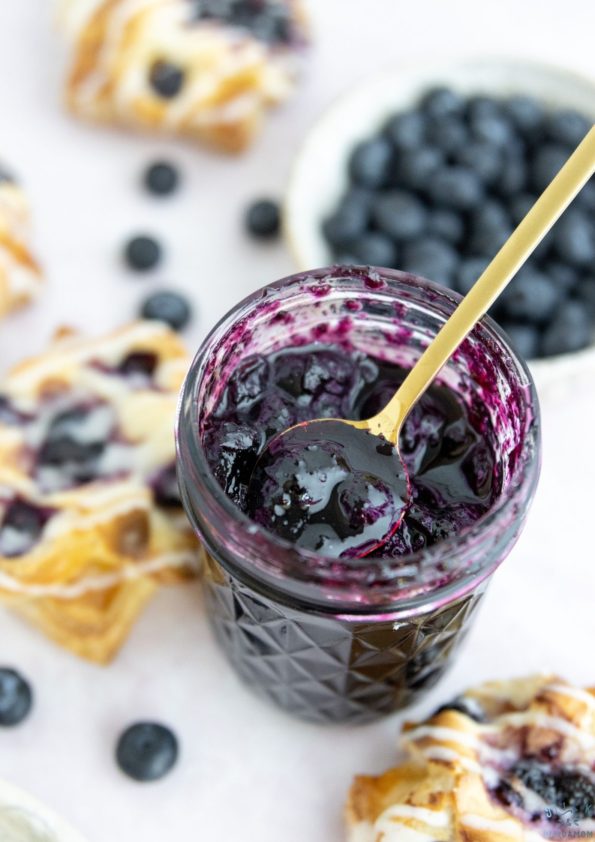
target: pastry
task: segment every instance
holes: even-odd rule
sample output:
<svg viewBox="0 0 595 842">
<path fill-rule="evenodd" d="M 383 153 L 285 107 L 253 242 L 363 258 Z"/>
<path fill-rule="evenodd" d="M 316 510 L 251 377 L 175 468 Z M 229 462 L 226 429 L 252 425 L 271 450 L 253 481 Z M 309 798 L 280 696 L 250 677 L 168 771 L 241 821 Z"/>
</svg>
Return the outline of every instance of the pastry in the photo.
<svg viewBox="0 0 595 842">
<path fill-rule="evenodd" d="M 508 842 L 578 837 L 595 837 L 595 690 L 581 690 L 554 676 L 540 676 L 506 682 L 489 682 L 442 707 L 422 724 L 406 723 L 402 742 L 409 760 L 379 777 L 356 777 L 347 806 L 351 842 Z"/>
<path fill-rule="evenodd" d="M 0 384 L 0 598 L 29 619 L 60 644 L 89 659 L 104 663 L 114 655 L 145 602 L 152 596 L 159 582 L 182 579 L 197 567 L 197 547 L 180 505 L 175 474 L 174 417 L 178 392 L 189 361 L 175 332 L 158 322 L 140 322 L 98 339 L 86 339 L 63 331 L 46 353 L 17 365 Z"/>
<path fill-rule="evenodd" d="M 41 284 L 41 271 L 31 252 L 28 244 L 29 232 L 29 211 L 27 199 L 21 187 L 17 184 L 12 175 L 0 165 L 0 317 L 13 310 L 27 303 L 38 294 Z"/>
<path fill-rule="evenodd" d="M 61 0 L 61 19 L 72 44 L 73 55 L 67 82 L 67 104 L 75 114 L 98 121 L 186 136 L 230 152 L 242 151 L 252 141 L 268 108 L 284 101 L 294 88 L 299 56 L 306 42 L 306 29 L 301 0 Z"/>
</svg>

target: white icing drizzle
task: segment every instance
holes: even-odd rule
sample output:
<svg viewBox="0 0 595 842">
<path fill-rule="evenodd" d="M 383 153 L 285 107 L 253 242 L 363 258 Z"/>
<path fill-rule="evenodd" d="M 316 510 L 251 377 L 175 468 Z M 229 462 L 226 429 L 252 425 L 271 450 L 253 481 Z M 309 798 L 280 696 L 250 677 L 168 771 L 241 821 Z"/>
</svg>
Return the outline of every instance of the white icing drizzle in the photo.
<svg viewBox="0 0 595 842">
<path fill-rule="evenodd" d="M 524 838 L 522 829 L 519 824 L 511 819 L 489 819 L 479 815 L 473 814 L 463 814 L 461 817 L 461 823 L 476 830 L 492 832 L 518 839 Z"/>
<path fill-rule="evenodd" d="M 402 804 L 389 807 L 377 819 L 373 826 L 373 839 L 385 842 L 434 842 L 434 836 L 410 827 L 406 820 L 411 820 L 430 827 L 445 828 L 449 826 L 450 816 L 446 811 L 436 811 L 425 808 Z"/>
<path fill-rule="evenodd" d="M 447 827 L 450 820 L 449 814 L 445 811 L 433 810 L 417 806 L 404 804 L 390 806 L 382 815 L 381 818 L 389 820 L 404 818 L 409 818 L 421 823 L 437 827 Z"/>
<path fill-rule="evenodd" d="M 405 739 L 414 742 L 428 737 L 436 740 L 440 742 L 451 742 L 460 744 L 475 749 L 479 748 L 480 740 L 473 734 L 442 726 L 422 725 L 404 734 Z"/>
<path fill-rule="evenodd" d="M 590 750 L 595 748 L 595 736 L 587 733 L 566 720 L 560 717 L 551 716 L 540 711 L 524 711 L 503 715 L 500 719 L 501 725 L 510 725 L 516 727 L 527 725 L 556 731 L 561 734 L 574 740 L 585 750 Z"/>
<path fill-rule="evenodd" d="M 582 689 L 568 685 L 557 683 L 551 684 L 544 688 L 544 690 L 549 691 L 581 701 L 586 705 L 591 708 L 595 707 L 595 697 L 590 693 Z"/>
<path fill-rule="evenodd" d="M 13 593 L 23 594 L 35 598 L 45 597 L 65 599 L 76 599 L 88 593 L 110 589 L 125 581 L 132 581 L 142 577 L 154 574 L 169 568 L 197 568 L 197 556 L 195 552 L 189 551 L 166 553 L 150 559 L 127 565 L 116 572 L 85 577 L 78 581 L 68 585 L 49 584 L 41 585 L 24 583 L 11 577 L 0 570 L 0 588 Z"/>
<path fill-rule="evenodd" d="M 450 762 L 457 763 L 468 771 L 479 774 L 482 772 L 481 766 L 474 760 L 461 754 L 453 749 L 443 746 L 430 745 L 432 746 L 421 747 L 421 751 L 426 758 L 432 760 L 442 760 L 446 762 Z"/>
</svg>

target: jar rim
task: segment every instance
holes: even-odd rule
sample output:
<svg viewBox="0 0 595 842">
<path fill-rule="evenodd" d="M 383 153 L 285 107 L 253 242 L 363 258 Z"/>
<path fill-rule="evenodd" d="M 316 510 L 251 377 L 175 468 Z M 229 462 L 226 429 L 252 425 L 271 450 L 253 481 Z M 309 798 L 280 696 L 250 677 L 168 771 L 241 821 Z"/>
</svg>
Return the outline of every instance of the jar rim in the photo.
<svg viewBox="0 0 595 842">
<path fill-rule="evenodd" d="M 217 550 L 216 542 L 209 540 L 208 529 L 218 522 L 220 526 L 234 527 L 236 544 L 241 547 L 244 563 L 239 565 L 237 557 L 229 564 L 239 574 L 323 606 L 331 603 L 335 609 L 340 604 L 347 614 L 369 613 L 373 606 L 368 599 L 362 604 L 360 598 L 363 580 L 345 582 L 343 573 L 336 582 L 326 576 L 336 560 L 299 547 L 259 526 L 230 499 L 211 470 L 199 433 L 200 413 L 197 391 L 211 349 L 239 319 L 245 317 L 268 296 L 293 284 L 329 282 L 340 279 L 362 280 L 377 277 L 394 285 L 424 290 L 454 307 L 461 299 L 460 294 L 418 276 L 391 269 L 363 266 L 330 266 L 290 275 L 262 287 L 244 298 L 223 316 L 203 340 L 192 362 L 181 392 L 178 406 L 176 432 L 178 467 L 182 497 L 188 516 L 209 550 Z M 476 544 L 495 521 L 515 513 L 520 500 L 531 501 L 536 487 L 540 469 L 539 448 L 540 437 L 539 406 L 534 383 L 527 364 L 515 353 L 505 333 L 491 317 L 484 316 L 480 325 L 513 362 L 527 394 L 526 407 L 531 413 L 531 434 L 527 434 L 523 449 L 523 459 L 510 490 L 503 492 L 488 510 L 472 523 L 430 547 L 391 559 L 366 558 L 366 577 L 374 570 L 383 570 L 383 584 L 377 592 L 379 606 L 385 609 L 390 605 L 401 615 L 411 615 L 465 595 L 491 574 L 500 561 L 484 565 L 459 577 L 453 576 L 405 588 L 395 585 L 400 569 L 437 555 L 444 557 L 460 555 L 462 549 Z M 193 469 L 191 481 L 199 484 L 203 501 L 207 501 L 208 512 L 198 512 L 192 503 L 182 467 L 186 456 L 190 457 Z M 269 554 L 275 557 L 274 564 L 267 561 Z M 225 528 L 221 534 L 230 537 Z M 373 297 L 374 287 L 367 292 Z"/>
</svg>

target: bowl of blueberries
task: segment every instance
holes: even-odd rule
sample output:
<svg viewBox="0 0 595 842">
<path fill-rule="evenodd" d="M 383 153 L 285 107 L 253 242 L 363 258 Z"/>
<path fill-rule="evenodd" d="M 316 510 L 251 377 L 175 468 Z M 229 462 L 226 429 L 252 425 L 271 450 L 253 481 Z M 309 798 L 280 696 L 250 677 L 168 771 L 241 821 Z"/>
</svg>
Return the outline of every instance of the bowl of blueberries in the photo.
<svg viewBox="0 0 595 842">
<path fill-rule="evenodd" d="M 595 121 L 595 81 L 564 69 L 523 60 L 471 59 L 455 63 L 403 66 L 375 76 L 341 97 L 310 131 L 295 161 L 285 202 L 284 225 L 287 242 L 301 270 L 331 264 L 366 264 L 396 268 L 423 276 L 465 294 Z M 565 388 L 579 376 L 595 374 L 595 179 L 591 179 L 522 269 L 491 312 L 519 353 L 528 360 L 540 390 Z"/>
</svg>

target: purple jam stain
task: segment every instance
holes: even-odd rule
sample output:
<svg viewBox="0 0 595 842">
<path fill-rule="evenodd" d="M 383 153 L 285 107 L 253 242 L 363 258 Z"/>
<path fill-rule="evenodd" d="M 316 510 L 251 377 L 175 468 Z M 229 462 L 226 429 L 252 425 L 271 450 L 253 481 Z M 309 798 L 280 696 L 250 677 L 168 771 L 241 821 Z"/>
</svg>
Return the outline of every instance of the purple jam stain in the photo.
<svg viewBox="0 0 595 842">
<path fill-rule="evenodd" d="M 339 346 L 315 344 L 273 352 L 270 356 L 253 355 L 241 363 L 226 384 L 217 411 L 204 420 L 203 439 L 212 471 L 230 498 L 257 522 L 313 549 L 309 531 L 260 508 L 247 488 L 258 459 L 273 436 L 296 424 L 318 418 L 361 419 L 373 417 L 388 401 L 407 374 L 403 368 Z M 487 512 L 499 492 L 500 479 L 494 455 L 484 430 L 486 419 L 468 409 L 452 389 L 434 384 L 416 405 L 405 422 L 400 441 L 400 453 L 410 481 L 409 503 L 401 522 L 388 541 L 374 551 L 374 557 L 391 559 L 429 547 L 463 530 Z M 396 470 L 390 487 L 399 497 L 402 479 Z M 324 454 L 325 458 L 337 459 L 337 454 Z M 344 524 L 335 524 L 336 530 L 344 530 Z"/>
<path fill-rule="evenodd" d="M 374 551 L 385 542 L 398 527 L 406 506 L 408 489 L 407 478 L 395 447 L 384 439 L 336 420 L 302 424 L 273 439 L 259 459 L 250 480 L 246 500 L 250 516 L 263 527 L 300 547 L 331 557 L 362 557 Z"/>
<path fill-rule="evenodd" d="M 52 515 L 54 510 L 44 507 L 39 507 L 20 498 L 15 498 L 8 506 L 5 512 L 4 517 L 0 525 L 0 554 L 8 558 L 16 558 L 30 551 L 38 541 L 45 525 Z"/>
</svg>

